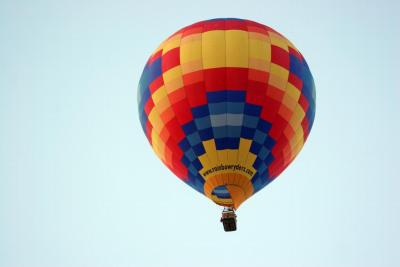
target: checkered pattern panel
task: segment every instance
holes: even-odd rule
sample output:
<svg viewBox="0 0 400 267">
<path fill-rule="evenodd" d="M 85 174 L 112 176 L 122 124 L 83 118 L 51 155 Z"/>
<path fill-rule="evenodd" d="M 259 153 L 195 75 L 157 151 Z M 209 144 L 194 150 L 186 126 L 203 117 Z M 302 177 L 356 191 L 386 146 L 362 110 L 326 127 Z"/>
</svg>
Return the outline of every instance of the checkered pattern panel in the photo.
<svg viewBox="0 0 400 267">
<path fill-rule="evenodd" d="M 306 61 L 301 54 L 289 40 L 271 28 L 253 21 L 238 19 L 214 19 L 193 24 L 180 30 L 165 40 L 150 57 L 144 68 L 139 84 L 138 98 L 140 121 L 147 138 L 158 156 L 172 172 L 199 192 L 204 193 L 207 170 L 215 171 L 220 164 L 245 166 L 255 193 L 279 175 L 297 155 L 303 146 L 310 132 L 315 117 L 315 92 L 313 79 Z M 229 192 L 222 186 L 213 190 L 213 195 L 220 198 L 227 198 Z"/>
</svg>

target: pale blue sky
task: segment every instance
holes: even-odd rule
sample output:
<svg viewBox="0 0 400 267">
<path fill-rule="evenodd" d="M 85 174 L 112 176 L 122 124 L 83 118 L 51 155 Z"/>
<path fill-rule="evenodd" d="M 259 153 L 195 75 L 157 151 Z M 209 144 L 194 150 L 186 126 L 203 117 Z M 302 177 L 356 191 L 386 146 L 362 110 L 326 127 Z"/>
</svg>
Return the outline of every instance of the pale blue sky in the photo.
<svg viewBox="0 0 400 267">
<path fill-rule="evenodd" d="M 400 191 L 399 158 L 400 106 L 399 75 L 400 22 L 398 1 L 207 1 L 23 1 L 1 0 L 0 9 L 0 267 L 110 267 L 196 266 L 353 267 L 400 267 Z M 273 27 L 289 38 L 303 52 L 314 76 L 317 93 L 317 110 L 315 123 L 307 144 L 292 165 L 274 182 L 243 204 L 238 212 L 238 232 L 225 233 L 219 222 L 220 208 L 178 180 L 154 155 L 141 130 L 137 112 L 137 84 L 147 57 L 163 39 L 178 29 L 196 21 L 216 17 L 237 17 L 251 19 Z"/>
</svg>

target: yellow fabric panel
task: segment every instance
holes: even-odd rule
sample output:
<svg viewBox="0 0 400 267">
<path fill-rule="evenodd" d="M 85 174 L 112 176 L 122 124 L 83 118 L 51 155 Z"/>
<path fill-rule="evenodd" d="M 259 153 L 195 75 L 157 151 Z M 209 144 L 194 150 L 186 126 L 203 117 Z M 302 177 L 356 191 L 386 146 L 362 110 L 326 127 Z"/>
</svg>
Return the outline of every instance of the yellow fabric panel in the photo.
<svg viewBox="0 0 400 267">
<path fill-rule="evenodd" d="M 204 69 L 203 68 L 203 64 L 201 60 L 196 60 L 198 61 L 193 61 L 185 63 L 184 63 L 181 65 L 182 69 L 182 73 L 185 74 L 190 73 Z"/>
<path fill-rule="evenodd" d="M 165 88 L 166 87 L 162 85 L 161 87 L 154 92 L 151 96 L 155 105 L 156 105 L 163 99 L 167 98 L 167 93 Z"/>
<path fill-rule="evenodd" d="M 290 83 L 287 83 L 286 90 L 286 94 L 288 94 L 291 98 L 297 102 L 298 102 L 299 99 L 301 94 L 300 90 L 295 87 L 295 86 Z"/>
<path fill-rule="evenodd" d="M 197 61 L 202 59 L 202 37 L 200 33 L 198 34 L 189 35 L 189 36 L 182 39 L 182 42 L 180 48 L 180 60 L 181 64 L 193 61 Z"/>
<path fill-rule="evenodd" d="M 209 157 L 206 152 L 205 154 L 202 155 L 198 157 L 198 159 L 201 163 L 203 167 L 199 172 L 200 175 L 205 179 L 209 177 L 210 176 L 204 176 L 203 173 L 208 170 L 209 170 L 216 165 L 214 163 L 210 161 Z"/>
<path fill-rule="evenodd" d="M 158 134 L 161 133 L 162 129 L 164 128 L 164 124 L 160 117 L 159 113 L 158 112 L 154 107 L 150 112 L 148 116 L 148 118 L 150 122 L 153 127 L 153 131 L 151 132 L 157 132 Z"/>
<path fill-rule="evenodd" d="M 293 111 L 292 117 L 291 118 L 289 122 L 290 125 L 295 129 L 298 127 L 303 128 L 301 127 L 300 126 L 302 121 L 305 115 L 305 113 L 302 107 L 298 104 L 297 105 Z"/>
<path fill-rule="evenodd" d="M 181 46 L 187 44 L 187 43 L 196 42 L 200 41 L 201 43 L 202 37 L 202 33 L 192 33 L 192 34 L 184 36 L 181 40 Z"/>
<path fill-rule="evenodd" d="M 227 151 L 225 150 L 217 150 L 218 160 L 218 162 L 215 162 L 215 165 L 219 164 L 217 163 L 224 164 L 228 164 L 228 158 Z"/>
<path fill-rule="evenodd" d="M 236 149 L 226 149 L 227 155 L 227 162 L 230 164 L 236 164 L 238 159 L 238 150 Z"/>
<path fill-rule="evenodd" d="M 269 36 L 262 34 L 253 32 L 249 32 L 249 68 L 255 69 L 267 72 L 269 72 L 270 65 L 271 61 L 271 46 Z"/>
<path fill-rule="evenodd" d="M 181 77 L 181 70 L 179 65 L 177 66 L 172 68 L 162 74 L 163 76 L 164 83 L 166 84 L 176 79 Z"/>
<path fill-rule="evenodd" d="M 299 153 L 302 148 L 304 144 L 304 135 L 300 136 L 300 132 L 299 134 L 295 136 L 298 138 L 297 142 L 293 141 L 293 146 L 291 142 L 292 154 L 293 155 L 291 159 L 295 158 L 293 157 L 295 156 Z"/>
<path fill-rule="evenodd" d="M 183 84 L 181 66 L 179 65 L 175 67 L 170 69 L 164 73 L 163 74 L 163 78 L 165 87 L 166 87 L 168 94 L 178 89 L 183 87 Z"/>
<path fill-rule="evenodd" d="M 239 67 L 248 68 L 248 57 L 249 59 L 248 50 L 248 32 L 239 30 L 228 30 L 225 32 L 226 48 L 226 67 Z"/>
<path fill-rule="evenodd" d="M 253 32 L 249 31 L 248 33 L 249 39 L 257 39 L 265 42 L 269 42 L 270 44 L 270 37 L 268 35 L 261 33 L 257 32 Z"/>
<path fill-rule="evenodd" d="M 218 161 L 218 157 L 216 148 L 215 144 L 214 139 L 210 139 L 212 140 L 204 141 L 202 142 L 207 155 L 208 155 L 210 162 L 210 164 L 219 162 Z"/>
<path fill-rule="evenodd" d="M 290 139 L 290 145 L 292 148 L 293 150 L 299 143 L 302 146 L 304 142 L 304 136 L 303 129 L 300 125 L 299 127 L 297 127 L 295 131 L 295 135 L 293 137 L 291 141 Z M 293 153 L 296 154 L 298 153 Z"/>
<path fill-rule="evenodd" d="M 271 52 L 270 43 L 265 40 L 253 39 L 249 39 L 249 56 L 250 58 L 254 58 L 263 59 L 267 61 L 270 61 L 271 57 Z"/>
<path fill-rule="evenodd" d="M 171 82 L 166 83 L 165 85 L 167 88 L 168 93 L 170 93 L 177 90 L 178 89 L 182 88 L 183 86 L 183 81 L 181 77 L 170 81 Z"/>
<path fill-rule="evenodd" d="M 198 157 L 198 158 L 201 163 L 203 167 L 202 171 L 206 170 L 210 168 L 211 168 L 211 163 L 207 154 L 207 151 L 206 153 Z"/>
<path fill-rule="evenodd" d="M 167 109 L 172 106 L 171 105 L 171 104 L 168 98 L 163 98 L 155 107 L 160 115 Z"/>
<path fill-rule="evenodd" d="M 271 45 L 274 45 L 279 47 L 283 49 L 288 52 L 289 51 L 288 46 L 287 40 L 279 35 L 279 34 L 273 32 L 269 32 L 270 39 L 271 41 Z"/>
<path fill-rule="evenodd" d="M 271 63 L 270 71 L 269 84 L 270 84 L 283 91 L 285 90 L 289 75 L 289 70 L 286 69 L 274 63 Z"/>
<path fill-rule="evenodd" d="M 253 140 L 243 139 L 245 138 L 240 138 L 239 149 L 239 158 L 238 163 L 242 165 L 244 165 L 247 159 L 248 153 L 249 153 L 252 141 Z"/>
<path fill-rule="evenodd" d="M 181 38 L 182 34 L 179 34 L 172 36 L 170 39 L 166 40 L 164 44 L 163 45 L 163 50 L 162 54 L 164 55 L 165 54 L 169 51 L 175 48 L 180 46 Z"/>
<path fill-rule="evenodd" d="M 248 152 L 248 153 L 245 166 L 252 166 L 257 157 L 257 156 L 250 152 Z"/>
<path fill-rule="evenodd" d="M 182 73 L 184 74 L 203 69 L 202 62 L 202 37 L 201 33 L 198 34 L 190 35 L 182 39 L 180 50 L 180 61 L 182 69 Z"/>
<path fill-rule="evenodd" d="M 282 100 L 283 106 L 284 104 L 286 108 L 292 111 L 295 109 L 296 105 L 298 105 L 298 102 L 290 96 L 287 92 L 286 90 L 286 93 L 283 98 Z"/>
<path fill-rule="evenodd" d="M 252 69 L 258 70 L 266 72 L 269 72 L 270 64 L 270 62 L 263 59 L 249 58 L 249 68 Z"/>
<path fill-rule="evenodd" d="M 155 105 L 155 107 L 154 107 L 160 115 L 167 109 L 171 106 L 171 104 L 167 95 L 167 92 L 165 86 L 161 86 L 158 90 L 153 93 L 152 96 L 151 96 Z"/>
<path fill-rule="evenodd" d="M 152 145 L 153 149 L 158 157 L 162 160 L 165 161 L 165 156 L 164 154 L 165 146 L 164 142 L 160 139 L 159 135 L 154 131 L 152 131 Z"/>
<path fill-rule="evenodd" d="M 210 31 L 202 33 L 202 49 L 203 67 L 206 69 L 210 68 L 225 67 L 226 59 L 226 48 L 225 35 L 225 31 L 221 30 L 216 30 L 214 31 Z"/>
<path fill-rule="evenodd" d="M 171 101 L 170 103 L 167 93 L 167 89 L 166 91 L 165 86 L 161 86 L 158 90 L 154 92 L 151 96 L 155 105 L 154 107 L 157 111 L 160 116 L 164 111 L 170 107 L 171 107 Z"/>
<path fill-rule="evenodd" d="M 249 43 L 249 68 L 255 69 L 267 72 L 269 71 L 271 54 L 270 47 L 267 42 L 262 42 L 258 40 L 254 41 L 255 40 L 250 40 Z"/>
</svg>

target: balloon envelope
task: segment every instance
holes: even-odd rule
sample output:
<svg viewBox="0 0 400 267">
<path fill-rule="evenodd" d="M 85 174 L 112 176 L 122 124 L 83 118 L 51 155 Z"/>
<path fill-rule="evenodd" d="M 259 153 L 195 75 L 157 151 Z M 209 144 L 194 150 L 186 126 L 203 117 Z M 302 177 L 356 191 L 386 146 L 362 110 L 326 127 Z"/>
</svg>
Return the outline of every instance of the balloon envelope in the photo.
<svg viewBox="0 0 400 267">
<path fill-rule="evenodd" d="M 165 40 L 153 53 L 146 64 L 139 85 L 139 111 L 141 124 L 148 139 L 155 152 L 165 165 L 183 181 L 218 204 L 224 206 L 238 208 L 241 203 L 272 181 L 292 162 L 303 146 L 310 132 L 315 117 L 315 92 L 313 79 L 308 66 L 303 56 L 289 40 L 271 28 L 253 21 L 229 18 L 204 21 L 183 28 Z"/>
</svg>

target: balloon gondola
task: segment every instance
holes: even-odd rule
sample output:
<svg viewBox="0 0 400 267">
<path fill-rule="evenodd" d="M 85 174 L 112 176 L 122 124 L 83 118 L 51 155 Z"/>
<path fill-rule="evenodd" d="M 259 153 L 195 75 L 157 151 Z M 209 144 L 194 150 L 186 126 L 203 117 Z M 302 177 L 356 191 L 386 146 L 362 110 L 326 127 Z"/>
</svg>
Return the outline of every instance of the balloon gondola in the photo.
<svg viewBox="0 0 400 267">
<path fill-rule="evenodd" d="M 295 46 L 285 37 L 270 27 L 249 20 L 226 18 L 198 22 L 183 28 L 170 36 L 152 53 L 145 66 L 139 83 L 138 96 L 139 113 L 141 124 L 147 138 L 158 157 L 174 174 L 190 186 L 224 208 L 221 219 L 226 231 L 236 231 L 236 216 L 235 212 L 243 202 L 274 180 L 293 160 L 300 151 L 307 139 L 313 124 L 315 113 L 315 89 L 312 75 L 304 58 Z"/>
</svg>

